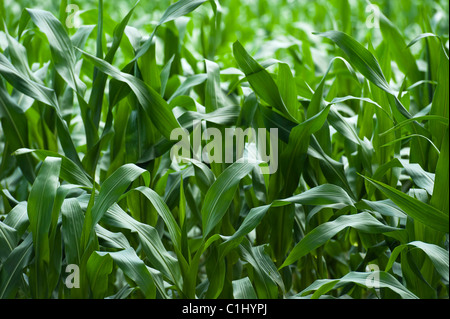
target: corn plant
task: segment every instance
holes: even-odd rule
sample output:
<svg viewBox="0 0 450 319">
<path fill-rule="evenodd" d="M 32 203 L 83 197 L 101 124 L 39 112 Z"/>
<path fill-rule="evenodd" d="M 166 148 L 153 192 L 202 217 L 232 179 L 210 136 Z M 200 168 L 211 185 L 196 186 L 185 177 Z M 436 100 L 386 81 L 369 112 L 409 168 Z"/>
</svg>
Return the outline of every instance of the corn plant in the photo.
<svg viewBox="0 0 450 319">
<path fill-rule="evenodd" d="M 85 0 L 53 2 L 0 0 L 0 298 L 26 299 L 73 298 L 115 299 L 322 298 L 440 299 L 449 297 L 449 81 L 448 2 L 427 0 L 369 1 L 208 0 L 91 2 Z M 259 144 L 271 160 L 245 161 Z M 182 154 L 173 132 L 183 132 L 187 139 Z"/>
</svg>

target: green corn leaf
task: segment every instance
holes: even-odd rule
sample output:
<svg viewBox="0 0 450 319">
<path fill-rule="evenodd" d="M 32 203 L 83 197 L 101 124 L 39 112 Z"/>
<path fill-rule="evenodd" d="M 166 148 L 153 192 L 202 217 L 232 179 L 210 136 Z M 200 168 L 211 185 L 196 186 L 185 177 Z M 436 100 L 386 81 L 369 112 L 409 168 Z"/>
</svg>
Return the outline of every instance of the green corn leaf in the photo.
<svg viewBox="0 0 450 319">
<path fill-rule="evenodd" d="M 65 250 L 66 252 L 66 257 L 68 264 L 75 264 L 80 265 L 82 257 L 81 244 L 81 237 L 84 220 L 84 215 L 82 211 L 81 207 L 77 199 L 73 198 L 70 198 L 65 200 L 61 208 L 62 218 L 62 232 Z"/>
<path fill-rule="evenodd" d="M 389 259 L 389 261 L 386 267 L 386 271 L 388 271 L 392 268 L 393 264 L 398 256 L 402 251 L 408 247 L 412 247 L 421 249 L 430 259 L 435 267 L 437 271 L 445 280 L 449 281 L 449 253 L 444 249 L 438 246 L 420 241 L 414 241 L 409 243 L 398 246 L 394 249 Z"/>
<path fill-rule="evenodd" d="M 257 296 L 255 291 L 249 278 L 248 277 L 244 277 L 244 278 L 236 280 L 234 280 L 232 284 L 233 286 L 233 295 L 235 299 L 257 299 Z"/>
<path fill-rule="evenodd" d="M 117 204 L 114 204 L 106 213 L 103 219 L 106 223 L 112 226 L 124 229 L 127 229 L 138 234 L 139 238 L 144 250 L 152 265 L 166 276 L 173 283 L 179 287 L 182 287 L 181 277 L 179 265 L 176 259 L 168 253 L 161 240 L 156 229 L 148 225 L 138 222 L 122 210 L 120 208 Z"/>
<path fill-rule="evenodd" d="M 394 92 L 388 84 L 379 64 L 375 57 L 357 41 L 343 32 L 337 31 L 328 31 L 321 33 L 314 33 L 314 34 L 328 38 L 334 41 L 347 55 L 352 63 L 367 79 L 383 90 L 394 95 Z"/>
<path fill-rule="evenodd" d="M 4 55 L 0 53 L 0 74 L 18 90 L 23 93 L 35 99 L 53 107 L 58 110 L 58 103 L 54 91 L 42 85 L 23 76 Z"/>
<path fill-rule="evenodd" d="M 30 226 L 30 230 L 33 235 L 33 242 L 35 257 L 33 272 L 31 277 L 32 295 L 37 298 L 44 298 L 49 296 L 47 272 L 46 270 L 51 261 L 50 250 L 53 244 L 52 239 L 49 235 L 51 230 L 54 204 L 57 200 L 57 192 L 59 175 L 61 164 L 61 158 L 47 157 L 43 163 L 31 190 L 28 200 L 27 209 Z"/>
<path fill-rule="evenodd" d="M 430 113 L 432 115 L 436 115 L 444 117 L 448 122 L 449 114 L 449 89 L 448 91 L 449 83 L 449 60 L 448 55 L 443 46 L 441 44 L 440 49 L 440 55 L 438 72 L 437 76 L 438 84 L 434 93 Z M 442 142 L 446 135 L 446 131 L 448 128 L 448 123 L 446 126 L 444 123 L 434 122 L 429 122 L 429 128 L 434 140 L 439 147 L 442 143 Z"/>
<path fill-rule="evenodd" d="M 213 229 L 220 221 L 231 203 L 239 183 L 241 179 L 245 177 L 253 168 L 255 164 L 249 163 L 244 163 L 236 162 L 229 166 L 216 180 L 206 194 L 201 212 L 202 218 L 203 236 L 205 239 Z"/>
<path fill-rule="evenodd" d="M 205 104 L 206 112 L 209 113 L 222 107 L 223 105 L 223 101 L 222 90 L 220 86 L 220 69 L 218 64 L 209 60 L 205 60 L 205 63 L 207 76 L 205 92 Z"/>
<path fill-rule="evenodd" d="M 85 222 L 83 227 L 82 244 L 85 248 L 88 243 L 88 240 L 92 238 L 93 230 L 95 226 L 106 212 L 122 195 L 128 187 L 130 183 L 142 175 L 146 184 L 149 185 L 150 176 L 149 172 L 142 169 L 133 164 L 126 164 L 117 169 L 102 185 L 99 193 L 92 207 L 92 210 L 88 210 L 86 214 Z"/>
<path fill-rule="evenodd" d="M 385 15 L 380 14 L 380 29 L 384 39 L 390 44 L 389 48 L 392 57 L 395 61 L 399 67 L 402 72 L 414 82 L 421 80 L 421 76 L 415 59 L 399 30 L 387 19 Z"/>
<path fill-rule="evenodd" d="M 164 23 L 172 21 L 178 18 L 188 14 L 193 11 L 207 0 L 181 0 L 171 5 L 171 6 L 166 10 L 151 34 L 137 50 L 135 56 L 132 61 L 125 66 L 122 70 L 125 73 L 130 73 L 133 69 L 137 60 L 146 54 L 152 45 L 154 40 L 154 37 L 157 31 Z M 126 95 L 126 90 L 124 85 L 125 84 L 121 83 L 116 86 L 116 91 L 118 92 L 119 100 Z M 169 66 L 173 63 L 169 61 Z M 163 89 L 161 95 L 163 95 L 164 91 Z"/>
<path fill-rule="evenodd" d="M 290 114 L 292 114 L 294 118 L 298 121 L 300 120 L 299 105 L 297 97 L 297 90 L 294 78 L 291 72 L 289 65 L 284 63 L 280 63 L 279 68 L 277 81 L 277 85 L 280 91 L 280 94 Z"/>
<path fill-rule="evenodd" d="M 299 181 L 301 171 L 308 148 L 311 135 L 320 130 L 324 124 L 328 115 L 331 106 L 328 106 L 318 113 L 305 121 L 299 124 L 291 130 L 287 147 L 281 154 L 280 163 L 280 171 L 286 179 L 284 187 L 286 194 L 292 193 L 298 185 L 298 179 Z"/>
<path fill-rule="evenodd" d="M 19 203 L 8 213 L 6 217 L 3 221 L 4 224 L 13 228 L 18 232 L 19 236 L 22 236 L 28 227 L 29 223 L 27 211 L 27 203 L 24 201 Z"/>
<path fill-rule="evenodd" d="M 418 164 L 412 163 L 414 164 L 403 164 L 403 168 L 404 167 L 406 172 L 411 178 L 417 186 L 422 188 L 426 190 L 431 196 L 433 193 L 434 182 L 435 178 L 434 174 L 429 173 L 427 172 Z"/>
<path fill-rule="evenodd" d="M 83 55 L 101 71 L 113 77 L 117 80 L 124 82 L 129 86 L 136 96 L 140 104 L 149 116 L 153 123 L 164 136 L 168 139 L 170 139 L 170 134 L 173 129 L 181 127 L 170 110 L 167 104 L 157 92 L 137 78 L 125 73 L 121 72 L 107 62 L 99 59 L 83 51 Z"/>
<path fill-rule="evenodd" d="M 53 61 L 56 69 L 61 76 L 71 88 L 83 96 L 86 90 L 86 86 L 79 78 L 75 70 L 76 58 L 74 48 L 72 43 L 59 20 L 56 19 L 50 12 L 38 9 L 27 9 L 30 16 L 33 21 L 43 33 L 47 36 L 52 54 Z"/>
<path fill-rule="evenodd" d="M 59 129 L 59 136 L 63 148 L 67 156 L 75 162 L 78 166 L 82 167 L 81 163 L 69 132 L 67 124 L 63 119 L 60 110 L 54 91 L 49 89 L 48 88 L 21 75 L 10 62 L 6 59 L 4 55 L 0 53 L 0 74 L 19 91 L 32 98 L 48 105 L 55 109 L 57 116 L 57 125 Z"/>
<path fill-rule="evenodd" d="M 204 120 L 211 123 L 223 125 L 234 125 L 238 119 L 239 115 L 240 108 L 237 106 L 225 106 L 220 108 L 209 113 L 201 113 L 192 111 L 188 111 L 182 114 L 178 119 L 181 126 L 191 132 L 193 128 L 193 121 L 199 121 Z"/>
<path fill-rule="evenodd" d="M 91 179 L 85 172 L 70 159 L 66 157 L 55 152 L 44 150 L 30 149 L 24 148 L 20 148 L 13 153 L 14 155 L 19 157 L 26 154 L 32 153 L 36 155 L 40 160 L 45 160 L 46 157 L 52 157 L 61 158 L 61 166 L 60 177 L 64 180 L 70 183 L 82 185 L 88 188 L 92 188 L 93 186 Z"/>
<path fill-rule="evenodd" d="M 328 38 L 333 41 L 345 52 L 349 59 L 359 72 L 375 85 L 384 91 L 389 94 L 390 103 L 396 119 L 400 122 L 404 120 L 412 117 L 411 115 L 397 98 L 397 94 L 391 87 L 387 81 L 379 64 L 374 55 L 357 41 L 343 32 L 337 31 L 329 31 L 321 33 L 315 33 L 315 34 Z"/>
<path fill-rule="evenodd" d="M 33 254 L 33 245 L 32 234 L 29 234 L 22 243 L 13 250 L 9 256 L 2 265 L 0 272 L 0 299 L 4 299 L 9 298 L 13 295 L 17 288 L 18 284 L 22 278 L 23 274 L 23 270 L 28 266 Z"/>
<path fill-rule="evenodd" d="M 370 201 L 363 199 L 362 201 L 354 205 L 359 209 L 367 209 L 374 212 L 377 212 L 383 215 L 388 216 L 401 218 L 406 219 L 407 215 L 396 205 L 391 201 L 390 200 L 378 201 Z"/>
<path fill-rule="evenodd" d="M 411 47 L 412 46 L 416 43 L 420 41 L 422 39 L 429 37 L 435 37 L 439 38 L 438 36 L 432 33 L 424 33 L 419 35 L 411 41 L 409 43 L 407 46 L 407 47 Z"/>
<path fill-rule="evenodd" d="M 6 89 L 0 84 L 0 118 L 5 135 L 10 144 L 9 148 L 14 151 L 22 147 L 26 147 L 29 145 L 28 130 L 28 126 L 26 116 L 20 108 L 7 93 Z M 27 177 L 31 183 L 35 177 L 33 159 L 27 154 L 19 163 L 26 177 Z"/>
<path fill-rule="evenodd" d="M 369 182 L 382 192 L 409 216 L 434 229 L 445 233 L 449 233 L 449 217 L 445 214 L 432 206 L 431 206 L 405 194 L 400 191 L 385 184 L 367 177 L 363 177 Z"/>
<path fill-rule="evenodd" d="M 294 196 L 284 199 L 275 200 L 272 204 L 256 207 L 251 209 L 241 224 L 239 228 L 232 236 L 228 237 L 223 244 L 225 251 L 249 233 L 258 226 L 270 207 L 279 207 L 292 203 L 304 205 L 318 205 L 341 204 L 344 206 L 353 206 L 353 201 L 343 189 L 335 185 L 331 185 L 325 184 L 326 185 L 321 185 Z"/>
<path fill-rule="evenodd" d="M 169 80 L 170 72 L 172 66 L 173 60 L 174 62 L 175 55 L 173 55 L 167 62 L 162 69 L 160 74 L 161 90 L 160 95 L 163 96 L 165 95 L 165 92 L 168 80 Z"/>
<path fill-rule="evenodd" d="M 146 53 L 150 46 L 154 36 L 159 26 L 183 16 L 188 14 L 193 11 L 202 4 L 208 0 L 181 0 L 168 7 L 160 19 L 152 34 L 146 42 L 137 50 L 136 55 L 133 61 L 137 60 L 139 58 Z"/>
<path fill-rule="evenodd" d="M 99 1 L 67 1 L 39 8 L 23 0 L 0 0 L 0 298 L 23 299 L 358 299 L 445 299 L 449 297 L 448 229 L 449 193 L 448 120 L 448 13 L 442 1 L 418 0 L 411 5 L 403 1 L 360 2 L 344 0 L 306 2 L 279 0 L 246 1 L 242 0 Z"/>
<path fill-rule="evenodd" d="M 107 76 L 103 73 L 98 74 L 93 84 L 93 89 L 89 99 L 89 105 L 92 110 L 94 110 L 94 115 L 93 119 L 94 123 L 98 123 L 100 119 L 101 108 L 103 100 L 103 94 L 106 86 Z M 107 63 L 112 63 L 114 56 L 118 49 L 120 44 L 126 27 L 129 21 L 138 2 L 137 2 L 120 23 L 114 28 L 113 37 L 113 42 L 104 59 Z M 82 49 L 82 48 L 77 46 L 78 48 Z"/>
<path fill-rule="evenodd" d="M 437 164 L 434 184 L 433 189 L 433 195 L 431 199 L 430 204 L 437 209 L 442 211 L 445 215 L 449 216 L 449 201 L 446 199 L 449 189 L 449 130 L 447 129 L 442 142 L 441 150 Z"/>
<path fill-rule="evenodd" d="M 383 224 L 366 212 L 353 215 L 346 215 L 338 217 L 336 220 L 322 224 L 315 228 L 304 237 L 292 250 L 280 268 L 285 267 L 295 262 L 313 250 L 324 244 L 336 234 L 348 227 L 354 228 L 363 232 L 376 234 L 377 233 L 391 232 L 397 230 L 397 229 Z"/>
<path fill-rule="evenodd" d="M 289 112 L 281 96 L 278 88 L 275 82 L 267 71 L 259 64 L 247 53 L 242 45 L 238 41 L 233 44 L 233 52 L 239 66 L 245 74 L 247 79 L 250 83 L 256 94 L 258 95 L 271 106 L 276 108 L 289 119 L 295 122 L 296 121 Z"/>
<path fill-rule="evenodd" d="M 93 298 L 98 299 L 105 298 L 108 290 L 108 277 L 111 273 L 113 269 L 113 258 L 110 257 L 110 255 L 101 255 L 97 253 L 93 253 L 90 257 L 87 263 L 87 274 Z M 125 267 L 122 263 L 116 261 L 120 266 Z"/>
<path fill-rule="evenodd" d="M 175 98 L 179 96 L 186 95 L 188 95 L 188 93 L 192 88 L 201 84 L 206 81 L 208 75 L 204 74 L 197 74 L 189 77 L 180 85 L 168 100 L 169 104 Z"/>
<path fill-rule="evenodd" d="M 240 247 L 240 253 L 242 256 L 243 260 L 247 261 L 253 268 L 255 272 L 255 279 L 256 291 L 259 298 L 276 298 L 278 293 L 277 286 L 278 286 L 283 290 L 285 290 L 283 281 L 274 264 L 265 251 L 264 246 L 252 247 L 248 241 L 245 241 Z"/>
<path fill-rule="evenodd" d="M 17 230 L 9 226 L 2 222 L 0 222 L 0 261 L 2 261 L 6 260 L 6 259 L 16 246 L 19 240 Z"/>
<path fill-rule="evenodd" d="M 28 216 L 30 224 L 30 229 L 33 234 L 33 241 L 37 260 L 49 262 L 49 250 L 48 234 L 50 230 L 53 206 L 57 193 L 59 174 L 62 159 L 53 157 L 47 157 L 43 163 L 29 196 L 27 207 Z"/>
<path fill-rule="evenodd" d="M 128 249 L 116 252 L 96 252 L 97 255 L 102 256 L 109 255 L 128 277 L 132 279 L 139 287 L 147 298 L 155 298 L 156 294 L 156 287 L 153 279 L 150 273 L 141 259 L 140 260 L 133 248 L 128 248 Z M 96 265 L 96 268 L 102 271 L 103 274 L 106 275 L 105 270 L 98 265 Z M 95 261 L 100 262 L 94 259 L 91 263 L 95 265 Z M 106 288 L 102 287 L 101 292 Z M 99 282 L 97 283 L 101 285 L 103 283 Z"/>
<path fill-rule="evenodd" d="M 101 246 L 111 248 L 122 249 L 126 249 L 130 247 L 131 247 L 127 238 L 124 234 L 120 232 L 114 233 L 103 227 L 98 224 L 95 227 L 95 231 L 98 238 L 99 238 L 100 244 Z"/>
<path fill-rule="evenodd" d="M 417 299 L 419 298 L 407 289 L 394 277 L 388 273 L 380 271 L 375 272 L 369 272 L 365 273 L 357 272 L 351 272 L 341 278 L 336 280 L 330 279 L 326 279 L 318 280 L 302 291 L 298 296 L 304 295 L 309 292 L 316 290 L 320 292 L 320 294 L 315 294 L 314 297 L 318 297 L 321 295 L 326 293 L 332 289 L 338 288 L 347 283 L 355 283 L 366 287 L 370 285 L 375 277 L 380 288 L 388 288 L 398 294 L 404 299 Z M 324 286 L 324 290 L 320 288 Z"/>
<path fill-rule="evenodd" d="M 143 194 L 152 204 L 154 208 L 155 208 L 159 215 L 163 220 L 168 229 L 170 236 L 177 248 L 181 250 L 181 230 L 167 205 L 163 200 L 156 192 L 151 189 L 147 187 L 142 186 L 135 189 L 137 191 Z"/>
<path fill-rule="evenodd" d="M 26 48 L 13 37 L 9 35 L 7 29 L 5 29 L 6 33 L 6 37 L 8 42 L 8 46 L 10 58 L 12 63 L 18 71 L 28 77 L 34 81 L 39 82 L 39 80 L 30 69 L 26 51 Z"/>
<path fill-rule="evenodd" d="M 163 15 L 160 19 L 158 25 L 161 25 L 177 18 L 185 15 L 193 11 L 198 7 L 205 2 L 207 1 L 205 0 L 190 0 L 192 1 L 185 0 L 181 0 L 173 4 L 165 11 Z"/>
</svg>

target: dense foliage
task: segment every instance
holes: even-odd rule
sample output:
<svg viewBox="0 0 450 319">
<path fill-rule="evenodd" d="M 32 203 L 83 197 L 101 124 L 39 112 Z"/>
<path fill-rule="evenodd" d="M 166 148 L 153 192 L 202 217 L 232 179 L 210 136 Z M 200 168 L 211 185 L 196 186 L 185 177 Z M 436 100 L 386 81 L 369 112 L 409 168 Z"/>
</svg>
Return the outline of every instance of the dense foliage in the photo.
<svg viewBox="0 0 450 319">
<path fill-rule="evenodd" d="M 448 2 L 427 0 L 369 1 L 230 0 L 130 1 L 52 1 L 0 0 L 0 298 L 449 298 L 449 81 Z M 229 128 L 266 128 L 266 145 L 276 151 L 277 171 L 263 174 L 266 163 L 242 162 L 224 163 L 188 158 L 178 163 L 170 158 L 173 130 L 183 128 L 191 134 L 191 151 L 196 152 L 195 130 L 211 128 L 222 134 Z M 270 129 L 278 129 L 278 140 L 269 140 Z M 254 145 L 248 136 L 246 155 Z M 211 140 L 200 140 L 203 147 Z"/>
</svg>

